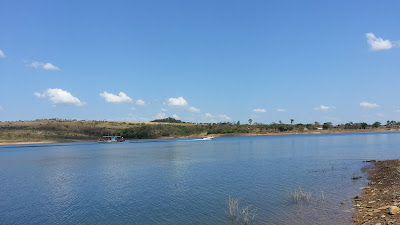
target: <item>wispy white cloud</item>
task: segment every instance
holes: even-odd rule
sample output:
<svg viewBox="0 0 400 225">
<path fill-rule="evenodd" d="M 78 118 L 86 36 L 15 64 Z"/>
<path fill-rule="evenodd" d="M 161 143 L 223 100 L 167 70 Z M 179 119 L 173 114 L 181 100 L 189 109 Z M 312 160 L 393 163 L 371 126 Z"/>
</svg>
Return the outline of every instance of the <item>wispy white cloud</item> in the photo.
<svg viewBox="0 0 400 225">
<path fill-rule="evenodd" d="M 188 108 L 188 110 L 192 112 L 199 113 L 200 111 L 200 109 L 196 108 L 191 106 L 191 107 Z"/>
<path fill-rule="evenodd" d="M 268 110 L 264 109 L 256 108 L 258 109 L 253 109 L 253 112 L 258 113 L 266 113 L 267 111 Z"/>
<path fill-rule="evenodd" d="M 33 62 L 30 64 L 28 65 L 32 67 L 32 68 L 39 69 L 43 66 L 43 63 L 37 62 Z"/>
<path fill-rule="evenodd" d="M 81 106 L 85 104 L 85 103 L 80 101 L 77 97 L 74 97 L 70 92 L 57 88 L 53 88 L 55 89 L 48 89 L 41 94 L 42 93 L 35 92 L 34 95 L 39 98 L 43 98 L 48 97 L 48 98 L 53 104 L 58 105 L 64 105 Z"/>
<path fill-rule="evenodd" d="M 0 58 L 5 58 L 6 56 L 2 50 L 0 50 Z"/>
<path fill-rule="evenodd" d="M 366 33 L 365 35 L 367 39 L 367 43 L 369 44 L 370 48 L 371 51 L 388 50 L 394 47 L 396 45 L 389 40 L 385 40 L 381 38 L 376 37 L 373 33 Z"/>
<path fill-rule="evenodd" d="M 230 119 L 232 118 L 224 114 L 222 114 L 217 116 L 220 118 L 228 121 L 232 120 Z"/>
<path fill-rule="evenodd" d="M 164 113 L 158 113 L 155 117 L 155 119 L 162 119 L 166 118 L 166 114 Z"/>
<path fill-rule="evenodd" d="M 42 68 L 45 70 L 59 70 L 59 68 L 58 67 L 53 65 L 54 64 L 49 63 L 45 63 L 47 64 L 44 64 Z"/>
<path fill-rule="evenodd" d="M 400 113 L 400 109 L 396 109 L 398 110 L 395 110 L 395 112 Z"/>
<path fill-rule="evenodd" d="M 188 102 L 181 96 L 182 97 L 174 98 L 169 98 L 167 101 L 168 106 L 175 107 L 186 107 L 188 106 Z"/>
<path fill-rule="evenodd" d="M 0 111 L 3 111 L 4 109 L 0 104 Z"/>
<path fill-rule="evenodd" d="M 113 121 L 130 122 L 143 122 L 148 121 L 153 119 L 151 118 L 139 117 L 135 115 L 132 113 L 128 113 L 127 116 L 123 117 L 119 116 L 115 118 L 110 118 L 105 120 L 108 121 Z"/>
<path fill-rule="evenodd" d="M 144 100 L 139 99 L 135 101 L 136 105 L 143 106 L 146 104 Z"/>
<path fill-rule="evenodd" d="M 167 109 L 163 108 L 161 108 L 161 111 L 164 112 L 169 111 Z"/>
<path fill-rule="evenodd" d="M 116 104 L 131 103 L 133 100 L 123 92 L 119 92 L 118 96 L 111 93 L 109 93 L 105 91 L 104 92 L 99 94 L 99 96 L 103 98 L 106 102 Z"/>
<path fill-rule="evenodd" d="M 279 108 L 275 111 L 280 112 L 286 112 L 286 109 Z"/>
<path fill-rule="evenodd" d="M 213 115 L 209 113 L 205 113 L 204 116 L 208 118 L 214 118 L 214 116 Z"/>
<path fill-rule="evenodd" d="M 177 120 L 180 120 L 180 118 L 177 114 L 173 114 L 172 117 Z"/>
<path fill-rule="evenodd" d="M 382 113 L 376 113 L 376 116 L 382 118 L 386 116 Z"/>
<path fill-rule="evenodd" d="M 327 111 L 336 109 L 337 108 L 333 106 L 329 106 L 321 105 L 319 107 L 315 107 L 314 110 L 319 111 Z"/>
<path fill-rule="evenodd" d="M 366 108 L 378 108 L 379 106 L 379 105 L 375 103 L 371 103 L 367 102 L 363 101 L 365 102 L 361 102 L 360 105 L 361 107 Z"/>
<path fill-rule="evenodd" d="M 44 63 L 35 61 L 33 62 L 32 63 L 27 66 L 29 66 L 36 69 L 41 69 L 49 71 L 56 71 L 61 70 L 58 67 L 50 63 Z"/>
<path fill-rule="evenodd" d="M 44 94 L 42 94 L 38 92 L 34 92 L 34 95 L 38 98 L 44 98 L 47 96 Z"/>
</svg>

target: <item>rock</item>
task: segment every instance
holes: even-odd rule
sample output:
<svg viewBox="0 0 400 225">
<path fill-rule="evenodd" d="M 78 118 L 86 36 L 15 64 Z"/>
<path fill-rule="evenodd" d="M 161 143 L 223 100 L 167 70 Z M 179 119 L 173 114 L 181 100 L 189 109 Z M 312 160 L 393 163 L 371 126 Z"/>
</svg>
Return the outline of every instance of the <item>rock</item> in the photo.
<svg viewBox="0 0 400 225">
<path fill-rule="evenodd" d="M 387 206 L 383 206 L 378 208 L 380 210 L 384 210 L 389 208 L 390 206 L 388 204 Z"/>
<path fill-rule="evenodd" d="M 341 205 L 346 205 L 346 202 L 341 202 Z"/>
<path fill-rule="evenodd" d="M 390 206 L 389 209 L 389 214 L 393 215 L 397 214 L 400 210 L 400 208 L 396 206 Z"/>
<path fill-rule="evenodd" d="M 369 201 L 368 204 L 371 204 L 377 202 L 375 201 Z"/>
<path fill-rule="evenodd" d="M 373 162 L 376 162 L 376 160 L 367 160 L 362 162 L 371 162 L 369 163 Z"/>
</svg>

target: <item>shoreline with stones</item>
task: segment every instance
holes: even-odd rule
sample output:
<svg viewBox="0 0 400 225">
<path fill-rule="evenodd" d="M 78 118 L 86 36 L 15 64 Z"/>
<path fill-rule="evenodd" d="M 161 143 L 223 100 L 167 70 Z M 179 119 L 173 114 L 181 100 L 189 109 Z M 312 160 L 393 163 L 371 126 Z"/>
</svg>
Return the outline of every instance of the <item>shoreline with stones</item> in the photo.
<svg viewBox="0 0 400 225">
<path fill-rule="evenodd" d="M 355 211 L 353 215 L 353 224 L 370 224 L 377 225 L 396 224 L 400 224 L 400 159 L 390 160 L 378 161 L 372 160 L 367 162 L 373 163 L 371 167 L 367 166 L 368 179 L 370 180 L 367 187 L 360 188 L 363 190 L 361 196 L 356 196 L 353 200 L 353 207 Z"/>
</svg>

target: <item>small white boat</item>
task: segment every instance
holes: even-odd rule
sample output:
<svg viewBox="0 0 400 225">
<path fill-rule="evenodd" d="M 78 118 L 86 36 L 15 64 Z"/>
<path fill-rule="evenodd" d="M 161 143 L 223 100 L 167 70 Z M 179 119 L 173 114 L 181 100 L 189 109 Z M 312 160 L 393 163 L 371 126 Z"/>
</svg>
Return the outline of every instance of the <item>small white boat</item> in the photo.
<svg viewBox="0 0 400 225">
<path fill-rule="evenodd" d="M 213 140 L 215 138 L 211 136 L 208 137 L 203 137 L 202 140 Z"/>
</svg>

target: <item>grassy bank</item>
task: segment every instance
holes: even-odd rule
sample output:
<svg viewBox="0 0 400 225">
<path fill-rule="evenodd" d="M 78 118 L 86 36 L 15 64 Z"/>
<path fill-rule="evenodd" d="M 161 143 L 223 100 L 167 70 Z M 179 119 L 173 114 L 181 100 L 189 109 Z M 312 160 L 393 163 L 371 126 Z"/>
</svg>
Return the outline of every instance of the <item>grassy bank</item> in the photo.
<svg viewBox="0 0 400 225">
<path fill-rule="evenodd" d="M 27 143 L 46 142 L 44 143 L 62 142 L 94 141 L 104 135 L 121 135 L 128 139 L 170 138 L 181 137 L 194 137 L 210 135 L 217 136 L 238 136 L 261 135 L 296 134 L 323 133 L 358 132 L 379 131 L 384 131 L 384 127 L 373 128 L 371 127 L 364 127 L 364 129 L 347 129 L 343 126 L 333 127 L 323 130 L 318 130 L 311 124 L 271 124 L 267 125 L 263 124 L 252 125 L 244 124 L 223 123 L 205 124 L 179 123 L 146 123 L 124 122 L 94 121 L 81 121 L 71 120 L 48 119 L 44 120 L 11 122 L 0 122 L 0 144 Z"/>
</svg>

